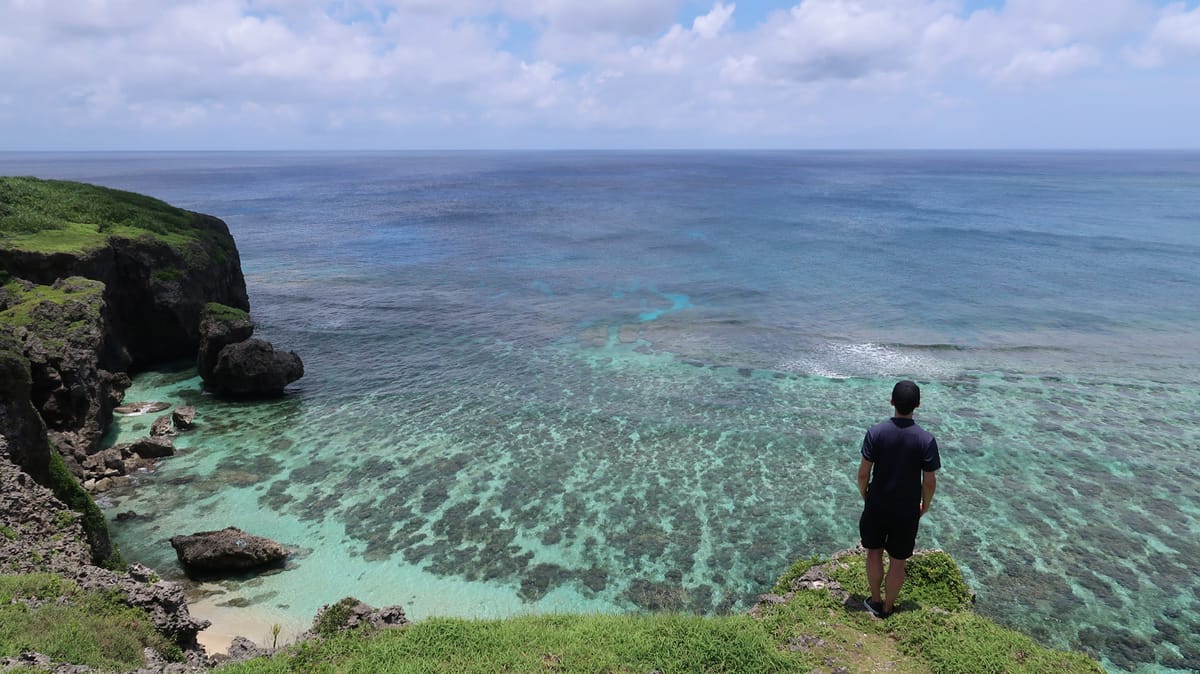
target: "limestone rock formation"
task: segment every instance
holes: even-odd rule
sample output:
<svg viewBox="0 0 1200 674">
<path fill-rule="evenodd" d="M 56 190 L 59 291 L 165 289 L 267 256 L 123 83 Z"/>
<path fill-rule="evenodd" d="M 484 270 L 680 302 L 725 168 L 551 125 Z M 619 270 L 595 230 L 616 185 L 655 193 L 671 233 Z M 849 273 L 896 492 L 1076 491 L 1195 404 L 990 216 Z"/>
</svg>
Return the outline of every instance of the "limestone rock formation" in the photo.
<svg viewBox="0 0 1200 674">
<path fill-rule="evenodd" d="M 46 438 L 46 428 L 31 401 L 31 381 L 28 361 L 24 356 L 20 345 L 14 337 L 0 330 L 0 460 L 9 460 L 38 482 L 44 484 L 49 482 L 49 457 Z"/>
<path fill-rule="evenodd" d="M 203 575 L 215 575 L 244 572 L 282 563 L 290 553 L 284 546 L 267 538 L 248 534 L 235 527 L 229 527 L 222 530 L 201 532 L 171 537 L 170 543 L 175 550 L 180 561 L 188 572 Z"/>
<path fill-rule="evenodd" d="M 223 221 L 176 208 L 149 197 L 85 184 L 0 176 L 0 335 L 5 336 L 0 347 L 0 424 L 8 441 L 7 456 L 79 512 L 91 512 L 84 521 L 96 563 L 112 556 L 102 518 L 75 478 L 84 478 L 82 465 L 96 450 L 129 381 L 125 370 L 153 365 L 194 354 L 199 343 L 200 309 L 211 301 L 245 310 L 249 307 L 236 246 Z"/>
<path fill-rule="evenodd" d="M 304 370 L 300 357 L 294 352 L 277 350 L 268 342 L 254 338 L 230 345 L 222 349 L 216 366 L 208 382 L 220 391 L 234 396 L 265 397 L 281 395 L 287 385 L 303 376 Z"/>
</svg>

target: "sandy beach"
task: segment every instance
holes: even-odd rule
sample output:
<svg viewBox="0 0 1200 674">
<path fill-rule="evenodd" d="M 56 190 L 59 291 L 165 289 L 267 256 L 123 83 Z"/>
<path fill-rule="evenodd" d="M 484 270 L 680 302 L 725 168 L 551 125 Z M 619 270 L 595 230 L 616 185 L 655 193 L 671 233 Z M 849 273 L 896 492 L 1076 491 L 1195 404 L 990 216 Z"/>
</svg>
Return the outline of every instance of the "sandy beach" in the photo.
<svg viewBox="0 0 1200 674">
<path fill-rule="evenodd" d="M 209 654 L 226 653 L 234 637 L 243 635 L 265 649 L 273 645 L 272 627 L 277 624 L 281 626 L 277 644 L 281 646 L 295 641 L 309 626 L 290 617 L 283 610 L 257 606 L 244 607 L 222 606 L 218 604 L 226 598 L 219 595 L 205 598 L 189 604 L 189 610 L 193 616 L 211 621 L 212 625 L 199 633 L 197 639 Z"/>
</svg>

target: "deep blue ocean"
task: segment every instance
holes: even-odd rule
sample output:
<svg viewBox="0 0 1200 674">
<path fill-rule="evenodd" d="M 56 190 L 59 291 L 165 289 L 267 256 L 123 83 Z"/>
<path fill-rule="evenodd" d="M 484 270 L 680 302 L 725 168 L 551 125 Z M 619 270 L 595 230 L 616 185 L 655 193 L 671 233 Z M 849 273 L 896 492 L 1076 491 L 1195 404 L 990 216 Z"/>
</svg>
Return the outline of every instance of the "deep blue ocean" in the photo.
<svg viewBox="0 0 1200 674">
<path fill-rule="evenodd" d="M 887 416 L 893 381 L 913 377 L 924 389 L 918 420 L 939 438 L 944 469 L 918 544 L 950 551 L 978 593 L 977 611 L 1053 646 L 1092 651 L 1112 670 L 1200 669 L 1200 153 L 1010 152 L 532 152 L 528 153 L 327 153 L 0 154 L 0 173 L 75 179 L 141 192 L 227 221 L 241 253 L 258 335 L 302 355 L 308 373 L 281 402 L 228 404 L 203 394 L 187 366 L 141 375 L 127 396 L 198 405 L 199 429 L 176 440 L 182 452 L 142 478 L 136 491 L 103 499 L 108 515 L 134 510 L 143 517 L 111 524 L 126 557 L 181 578 L 168 536 L 233 525 L 301 548 L 290 570 L 246 582 L 192 584 L 195 613 L 239 628 L 261 642 L 272 622 L 300 632 L 319 606 L 351 594 L 376 605 L 401 603 L 411 615 L 495 616 L 549 611 L 742 610 L 796 559 L 855 546 L 860 505 L 854 479 L 864 429 Z M 119 419 L 111 441 L 145 433 L 151 417 Z"/>
</svg>

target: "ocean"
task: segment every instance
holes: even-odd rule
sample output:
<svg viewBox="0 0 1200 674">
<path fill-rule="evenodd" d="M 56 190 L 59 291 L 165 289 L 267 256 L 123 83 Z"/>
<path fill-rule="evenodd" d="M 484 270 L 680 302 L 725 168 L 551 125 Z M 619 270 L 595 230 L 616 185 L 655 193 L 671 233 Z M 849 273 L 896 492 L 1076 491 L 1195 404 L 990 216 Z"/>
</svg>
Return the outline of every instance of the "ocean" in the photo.
<svg viewBox="0 0 1200 674">
<path fill-rule="evenodd" d="M 100 499 L 124 556 L 182 581 L 169 536 L 234 525 L 298 548 L 288 570 L 247 580 L 193 583 L 194 613 L 221 621 L 251 614 L 246 636 L 269 643 L 269 624 L 299 633 L 321 605 L 351 594 L 374 605 L 401 604 L 411 618 L 670 609 L 711 613 L 742 610 L 796 559 L 855 546 L 860 503 L 854 480 L 865 427 L 888 416 L 891 384 L 910 377 L 923 386 L 918 421 L 938 437 L 944 470 L 917 543 L 950 551 L 977 592 L 977 611 L 1055 647 L 1091 650 L 1112 670 L 1172 671 L 1200 667 L 1200 181 L 1200 154 L 1181 152 L 409 152 L 401 153 L 194 153 L 0 154 L 0 173 L 81 180 L 148 194 L 226 220 L 239 246 L 258 335 L 303 356 L 307 375 L 276 402 L 224 402 L 203 393 L 191 363 L 140 374 L 125 398 L 197 405 L 199 427 L 175 440 L 181 452 L 141 478 L 137 490 Z M 118 418 L 109 442 L 146 434 L 152 416 Z"/>
</svg>

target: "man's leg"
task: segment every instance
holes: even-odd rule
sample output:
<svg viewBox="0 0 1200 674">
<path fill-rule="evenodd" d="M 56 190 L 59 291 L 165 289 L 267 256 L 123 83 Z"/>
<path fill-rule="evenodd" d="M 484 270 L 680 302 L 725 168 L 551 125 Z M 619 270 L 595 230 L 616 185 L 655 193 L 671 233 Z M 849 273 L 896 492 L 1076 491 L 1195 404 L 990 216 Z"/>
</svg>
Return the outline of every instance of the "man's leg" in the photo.
<svg viewBox="0 0 1200 674">
<path fill-rule="evenodd" d="M 883 548 L 877 549 L 867 549 L 866 566 L 868 582 L 871 595 L 871 600 L 876 603 L 882 603 L 881 588 L 884 579 L 883 558 Z M 889 596 L 895 597 L 890 591 L 890 575 L 889 578 Z"/>
<path fill-rule="evenodd" d="M 906 559 L 900 559 L 890 558 L 888 568 L 886 582 L 886 597 L 884 601 L 884 614 L 892 612 L 896 599 L 897 599 L 906 575 Z M 870 581 L 870 563 L 868 558 L 868 578 Z M 875 584 L 871 586 L 877 590 L 879 584 Z"/>
</svg>

